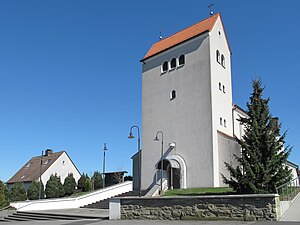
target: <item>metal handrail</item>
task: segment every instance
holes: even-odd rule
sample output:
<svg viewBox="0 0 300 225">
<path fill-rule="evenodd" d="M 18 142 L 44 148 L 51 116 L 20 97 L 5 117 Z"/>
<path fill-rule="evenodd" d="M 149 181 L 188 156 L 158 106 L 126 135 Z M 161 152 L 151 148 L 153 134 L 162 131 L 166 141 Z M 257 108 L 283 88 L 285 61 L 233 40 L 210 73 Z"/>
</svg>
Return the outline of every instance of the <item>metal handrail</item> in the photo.
<svg viewBox="0 0 300 225">
<path fill-rule="evenodd" d="M 300 176 L 298 176 L 290 181 L 276 188 L 276 191 L 278 195 L 279 193 L 283 201 L 286 200 L 288 201 L 293 199 L 298 193 L 300 190 L 300 183 L 299 185 Z M 297 190 L 298 188 L 298 192 Z"/>
</svg>

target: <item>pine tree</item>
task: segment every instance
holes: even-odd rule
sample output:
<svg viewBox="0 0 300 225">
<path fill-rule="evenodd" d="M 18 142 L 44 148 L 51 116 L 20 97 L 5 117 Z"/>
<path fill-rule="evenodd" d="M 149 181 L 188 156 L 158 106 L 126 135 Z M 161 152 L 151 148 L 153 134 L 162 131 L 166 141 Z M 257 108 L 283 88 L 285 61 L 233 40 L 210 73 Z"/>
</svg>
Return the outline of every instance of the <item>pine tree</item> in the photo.
<svg viewBox="0 0 300 225">
<path fill-rule="evenodd" d="M 82 192 L 84 188 L 84 184 L 86 179 L 86 176 L 83 172 L 79 180 L 78 181 L 77 188 L 78 190 L 82 190 Z"/>
<path fill-rule="evenodd" d="M 86 177 L 83 189 L 84 192 L 88 192 L 92 190 L 92 184 L 90 179 L 87 175 Z"/>
<path fill-rule="evenodd" d="M 73 194 L 75 190 L 76 186 L 76 183 L 75 178 L 74 178 L 72 173 L 69 173 L 71 174 L 67 174 L 69 175 L 65 178 L 63 186 L 64 186 L 65 194 L 65 195 L 69 196 Z"/>
<path fill-rule="evenodd" d="M 27 196 L 29 200 L 35 200 L 39 199 L 40 186 L 40 182 L 36 181 L 33 181 L 27 191 Z M 45 194 L 44 187 L 42 183 L 41 185 L 41 199 L 44 198 Z"/>
<path fill-rule="evenodd" d="M 7 196 L 8 191 L 6 186 L 0 179 L 0 209 L 5 207 L 9 205 L 8 194 Z"/>
<path fill-rule="evenodd" d="M 47 198 L 56 198 L 63 197 L 65 193 L 64 190 L 64 188 L 60 180 L 60 176 L 59 178 L 55 173 L 55 175 L 51 175 L 48 181 L 47 182 L 45 191 L 46 197 Z"/>
<path fill-rule="evenodd" d="M 285 148 L 284 147 L 286 132 L 282 135 L 280 135 L 280 125 L 277 120 L 272 117 L 269 110 L 269 98 L 264 100 L 262 96 L 264 88 L 262 86 L 260 79 L 252 81 L 253 92 L 247 105 L 248 111 L 248 118 L 240 118 L 240 122 L 245 128 L 243 137 L 239 141 L 241 148 L 241 156 L 235 156 L 240 165 L 235 168 L 228 163 L 225 163 L 231 177 L 227 179 L 222 173 L 223 181 L 239 193 L 275 193 L 277 187 L 291 180 L 291 173 L 285 163 L 291 151 L 289 146 Z"/>
<path fill-rule="evenodd" d="M 97 190 L 102 188 L 103 187 L 103 183 L 101 173 L 99 171 L 95 171 L 92 177 L 92 179 L 94 186 L 94 190 Z"/>
<path fill-rule="evenodd" d="M 22 183 L 18 182 L 19 183 L 15 183 L 9 193 L 9 198 L 11 202 L 16 201 L 22 201 L 27 200 L 27 197 L 26 192 L 24 188 Z"/>
</svg>

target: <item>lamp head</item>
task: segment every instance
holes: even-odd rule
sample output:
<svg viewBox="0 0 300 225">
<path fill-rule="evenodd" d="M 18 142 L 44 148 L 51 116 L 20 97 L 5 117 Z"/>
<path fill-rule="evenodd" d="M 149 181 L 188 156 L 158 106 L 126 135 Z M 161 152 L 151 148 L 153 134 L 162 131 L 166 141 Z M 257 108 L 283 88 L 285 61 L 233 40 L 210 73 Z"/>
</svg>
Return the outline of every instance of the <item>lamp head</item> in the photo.
<svg viewBox="0 0 300 225">
<path fill-rule="evenodd" d="M 134 137 L 131 131 L 128 137 L 130 139 L 136 138 L 135 137 L 135 135 Z"/>
<path fill-rule="evenodd" d="M 154 139 L 154 141 L 159 141 L 158 137 L 156 136 Z"/>
</svg>

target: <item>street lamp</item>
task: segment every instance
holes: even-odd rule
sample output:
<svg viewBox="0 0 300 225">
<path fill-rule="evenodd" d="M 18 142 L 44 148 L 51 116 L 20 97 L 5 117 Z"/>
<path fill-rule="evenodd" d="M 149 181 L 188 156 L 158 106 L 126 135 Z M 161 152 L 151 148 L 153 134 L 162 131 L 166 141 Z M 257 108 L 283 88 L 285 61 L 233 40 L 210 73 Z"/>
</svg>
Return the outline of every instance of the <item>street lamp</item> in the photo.
<svg viewBox="0 0 300 225">
<path fill-rule="evenodd" d="M 132 131 L 133 128 L 136 128 L 138 133 L 138 172 L 139 188 L 139 197 L 141 197 L 141 157 L 140 140 L 140 134 L 139 127 L 135 125 L 130 128 L 130 132 L 128 138 L 131 139 L 135 138 L 135 136 L 133 136 Z"/>
<path fill-rule="evenodd" d="M 103 152 L 104 153 L 103 158 L 103 173 L 101 174 L 103 174 L 102 178 L 103 188 L 105 187 L 105 166 L 106 152 L 108 150 L 106 146 L 106 143 L 104 143 Z"/>
<path fill-rule="evenodd" d="M 158 131 L 156 134 L 155 139 L 154 137 L 154 141 L 159 141 L 158 134 L 161 134 L 161 172 L 160 187 L 160 194 L 164 193 L 163 192 L 162 182 L 163 176 L 163 133 L 162 131 Z"/>
</svg>

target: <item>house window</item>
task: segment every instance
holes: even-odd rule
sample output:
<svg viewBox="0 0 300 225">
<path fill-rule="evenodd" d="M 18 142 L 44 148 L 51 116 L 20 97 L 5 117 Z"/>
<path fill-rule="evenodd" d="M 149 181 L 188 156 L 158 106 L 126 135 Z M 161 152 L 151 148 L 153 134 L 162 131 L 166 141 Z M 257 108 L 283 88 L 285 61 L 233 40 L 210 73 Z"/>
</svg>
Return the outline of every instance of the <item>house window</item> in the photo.
<svg viewBox="0 0 300 225">
<path fill-rule="evenodd" d="M 63 160 L 62 165 L 65 166 L 65 161 L 64 162 Z"/>
<path fill-rule="evenodd" d="M 220 125 L 223 125 L 223 120 L 221 116 L 220 119 Z"/>
<path fill-rule="evenodd" d="M 185 55 L 181 55 L 179 58 L 179 66 L 183 66 L 185 63 Z"/>
<path fill-rule="evenodd" d="M 224 118 L 224 127 L 226 127 L 226 120 Z"/>
<path fill-rule="evenodd" d="M 221 64 L 224 68 L 225 66 L 225 58 L 223 54 L 222 53 L 221 60 Z"/>
<path fill-rule="evenodd" d="M 176 67 L 176 58 L 173 58 L 171 61 L 171 69 L 175 69 Z"/>
<path fill-rule="evenodd" d="M 51 160 L 52 159 L 47 159 L 44 163 L 44 165 L 47 165 Z"/>
<path fill-rule="evenodd" d="M 176 98 L 176 91 L 174 89 L 172 92 L 171 90 L 170 96 L 170 100 L 172 100 Z"/>
<path fill-rule="evenodd" d="M 225 92 L 225 85 L 222 86 L 223 92 L 224 94 Z"/>
<path fill-rule="evenodd" d="M 26 168 L 29 168 L 32 164 L 32 162 L 29 162 L 26 166 Z"/>
<path fill-rule="evenodd" d="M 222 91 L 222 86 L 220 82 L 219 83 L 219 90 Z"/>
<path fill-rule="evenodd" d="M 165 61 L 162 66 L 162 73 L 164 73 L 168 71 L 168 63 L 169 62 Z"/>
<path fill-rule="evenodd" d="M 220 62 L 220 53 L 218 49 L 216 52 L 216 60 L 219 64 Z"/>
</svg>

